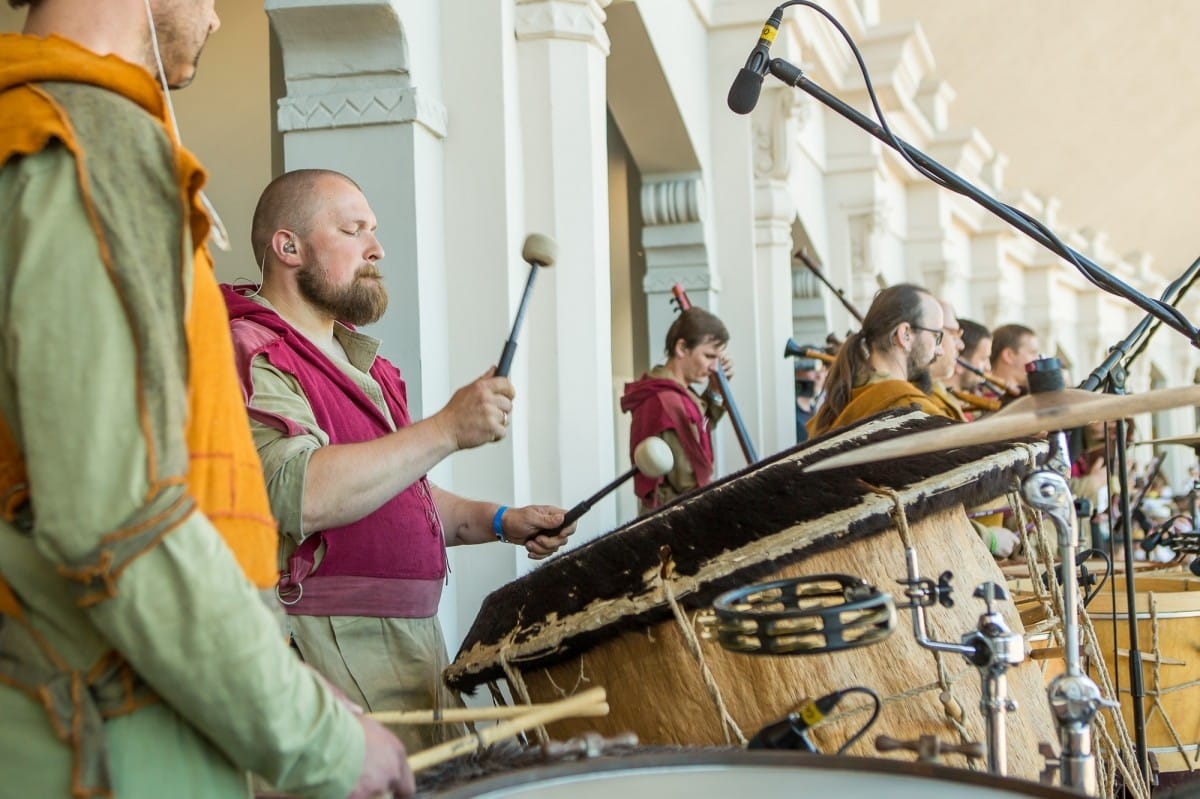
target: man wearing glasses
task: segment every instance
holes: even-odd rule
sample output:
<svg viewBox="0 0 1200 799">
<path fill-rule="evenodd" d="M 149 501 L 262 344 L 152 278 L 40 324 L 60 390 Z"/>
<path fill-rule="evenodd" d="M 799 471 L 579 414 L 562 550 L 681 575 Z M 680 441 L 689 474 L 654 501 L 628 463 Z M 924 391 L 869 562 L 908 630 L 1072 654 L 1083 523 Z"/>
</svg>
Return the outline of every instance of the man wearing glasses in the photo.
<svg viewBox="0 0 1200 799">
<path fill-rule="evenodd" d="M 929 395 L 940 406 L 946 415 L 959 421 L 967 421 L 962 404 L 948 389 L 948 385 L 955 373 L 958 358 L 964 349 L 963 330 L 951 305 L 943 300 L 938 300 L 943 312 L 943 336 L 940 355 L 936 358 L 930 369 L 932 380 Z"/>
<path fill-rule="evenodd" d="M 931 366 L 942 356 L 945 318 L 939 301 L 923 288 L 910 284 L 899 284 L 879 291 L 866 314 L 861 330 L 848 336 L 830 369 L 826 382 L 826 399 L 816 415 L 808 424 L 809 437 L 814 437 L 888 409 L 914 407 L 931 415 L 948 416 L 948 412 L 932 400 L 927 393 L 932 386 Z M 956 342 L 951 350 L 957 355 Z"/>
</svg>

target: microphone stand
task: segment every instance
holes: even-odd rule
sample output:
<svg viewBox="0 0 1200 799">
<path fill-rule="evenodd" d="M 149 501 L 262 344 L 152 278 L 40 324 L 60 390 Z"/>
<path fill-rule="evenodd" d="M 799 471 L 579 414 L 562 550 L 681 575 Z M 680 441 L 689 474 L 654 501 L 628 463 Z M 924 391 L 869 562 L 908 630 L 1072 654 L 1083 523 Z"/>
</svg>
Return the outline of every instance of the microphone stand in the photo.
<svg viewBox="0 0 1200 799">
<path fill-rule="evenodd" d="M 1180 277 L 1165 289 L 1161 299 L 1177 306 L 1200 275 L 1200 258 L 1197 258 Z M 1161 322 L 1155 322 L 1153 326 L 1141 341 L 1137 349 L 1126 360 L 1125 367 L 1127 371 L 1148 345 L 1150 340 L 1161 326 Z"/>
<path fill-rule="evenodd" d="M 768 65 L 770 73 L 787 85 L 801 89 L 860 128 L 909 158 L 943 185 L 967 197 L 1056 254 L 1080 265 L 1089 281 L 1119 296 L 1123 297 L 1184 335 L 1193 346 L 1200 347 L 1200 331 L 1180 316 L 1170 315 L 1159 305 L 1101 268 L 1085 256 L 1058 242 L 1030 218 L 992 197 L 921 151 L 889 133 L 873 120 L 811 81 L 800 68 L 781 58 L 773 58 Z M 1094 274 L 1102 275 L 1106 283 L 1100 284 Z"/>
<path fill-rule="evenodd" d="M 1143 336 L 1155 318 L 1152 314 L 1147 314 L 1131 331 L 1127 336 L 1111 348 L 1108 356 L 1089 376 L 1078 388 L 1092 392 L 1097 389 L 1138 340 L 1142 338 L 1138 350 L 1128 357 L 1123 367 L 1127 370 L 1148 344 L 1150 338 L 1160 325 L 1156 324 L 1149 334 Z M 1167 286 L 1160 298 L 1163 302 L 1178 303 L 1200 274 L 1200 258 L 1197 258 L 1181 276 Z"/>
<path fill-rule="evenodd" d="M 781 58 L 773 58 L 768 65 L 769 72 L 785 84 L 800 89 L 866 132 L 899 152 L 941 185 L 965 196 L 1054 253 L 1069 260 L 1095 285 L 1124 298 L 1183 335 L 1193 346 L 1200 347 L 1200 331 L 1177 312 L 1172 316 L 1161 303 L 1156 303 L 1104 270 L 1082 254 L 1058 241 L 1037 222 L 989 195 L 918 149 L 892 134 L 875 121 L 811 81 L 800 68 Z M 1061 712 L 1055 702 L 1079 706 L 1100 704 L 1098 690 L 1094 702 L 1090 696 L 1085 703 L 1052 695 L 1051 701 L 1062 727 L 1063 763 L 1063 784 L 1095 792 L 1096 779 L 1088 725 L 1096 710 L 1095 706 L 1086 714 L 1077 706 Z M 1136 664 L 1136 618 L 1132 578 L 1132 550 L 1129 534 L 1128 486 L 1126 481 L 1121 487 L 1122 513 L 1126 534 L 1127 586 L 1130 615 L 1130 671 L 1135 685 L 1141 685 L 1141 663 Z M 1063 622 L 1078 645 L 1077 619 L 1073 617 L 1077 607 L 1078 588 L 1074 580 L 1064 580 L 1064 598 L 1069 595 L 1072 603 Z M 1068 546 L 1068 531 L 1059 529 L 1061 563 L 1073 563 L 1077 543 L 1073 538 Z M 1125 426 L 1123 420 L 1117 423 L 1117 451 L 1121 479 L 1125 480 Z M 1149 781 L 1143 718 L 1138 757 L 1141 775 Z M 1079 667 L 1077 651 L 1074 674 L 1069 667 L 1066 679 L 1090 681 Z M 1135 721 L 1141 712 L 1140 701 L 1134 701 Z M 1058 490 L 1042 481 L 1043 490 Z M 1061 520 L 1050 512 L 1057 527 Z M 1065 435 L 1062 442 L 1065 457 Z"/>
<path fill-rule="evenodd" d="M 1155 317 L 1148 313 L 1130 332 L 1127 336 L 1111 348 L 1107 357 L 1080 385 L 1081 389 L 1091 391 L 1103 386 L 1105 393 L 1124 394 L 1127 369 L 1145 348 L 1158 325 L 1146 333 Z M 1128 663 L 1131 709 L 1137 766 L 1144 780 L 1149 784 L 1150 774 L 1144 702 L 1145 695 L 1144 678 L 1136 613 L 1130 609 L 1128 621 Z M 1116 421 L 1115 453 L 1117 460 L 1118 495 L 1122 536 L 1121 545 L 1125 567 L 1125 594 L 1127 608 L 1136 609 L 1136 579 L 1132 525 L 1132 513 L 1127 465 L 1127 433 L 1125 419 Z M 1167 286 L 1160 298 L 1165 302 L 1178 302 L 1200 274 L 1200 258 L 1197 258 L 1181 276 Z M 1139 348 L 1126 359 L 1126 354 L 1140 340 Z M 1109 538 L 1110 558 L 1116 541 Z M 1112 523 L 1111 528 L 1115 535 L 1117 525 Z"/>
<path fill-rule="evenodd" d="M 1065 576 L 1062 582 L 1065 673 L 1052 680 L 1048 690 L 1049 702 L 1059 728 L 1061 784 L 1065 787 L 1077 789 L 1089 795 L 1097 793 L 1097 773 L 1092 743 L 1091 724 L 1101 705 L 1108 704 L 1102 697 L 1098 687 L 1087 675 L 1081 664 L 1079 628 L 1077 617 L 1079 602 L 1079 588 L 1077 580 Z M 1029 503 L 1047 515 L 1057 531 L 1061 564 L 1073 564 L 1078 547 L 1078 531 L 1070 488 L 1062 474 L 1052 469 L 1039 469 L 1023 480 L 1022 492 Z M 1052 434 L 1051 461 L 1058 460 L 1057 468 L 1067 468 L 1066 437 L 1062 430 Z"/>
<path fill-rule="evenodd" d="M 974 596 L 985 600 L 987 612 L 980 616 L 977 629 L 962 636 L 961 643 L 935 641 L 928 636 L 924 609 L 938 603 L 948 608 L 953 604 L 950 572 L 943 572 L 936 584 L 929 578 L 921 578 L 915 548 L 911 543 L 905 549 L 907 579 L 897 581 L 905 587 L 907 603 L 896 608 L 910 608 L 914 638 L 919 645 L 932 651 L 960 654 L 979 670 L 981 683 L 980 709 L 984 715 L 988 772 L 1000 777 L 1007 776 L 1007 715 L 1017 709 L 1017 702 L 1008 694 L 1007 669 L 1024 661 L 1024 637 L 1012 632 L 1002 616 L 995 608 L 995 600 L 1007 598 L 1004 589 L 995 583 L 986 582 L 976 588 Z"/>
</svg>

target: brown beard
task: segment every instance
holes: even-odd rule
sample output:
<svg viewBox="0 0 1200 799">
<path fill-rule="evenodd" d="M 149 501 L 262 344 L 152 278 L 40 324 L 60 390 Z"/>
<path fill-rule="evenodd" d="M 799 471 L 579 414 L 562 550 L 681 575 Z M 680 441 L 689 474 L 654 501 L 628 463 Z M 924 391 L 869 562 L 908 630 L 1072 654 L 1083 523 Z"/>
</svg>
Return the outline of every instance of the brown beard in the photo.
<svg viewBox="0 0 1200 799">
<path fill-rule="evenodd" d="M 323 267 L 318 264 L 304 266 L 297 275 L 297 286 L 304 299 L 317 309 L 340 321 L 357 326 L 373 323 L 382 317 L 388 305 L 387 291 L 379 280 L 379 271 L 372 265 L 365 265 L 356 270 L 353 281 L 348 285 L 341 287 L 332 286 Z"/>
<path fill-rule="evenodd" d="M 932 380 L 929 363 L 921 363 L 916 356 L 916 350 L 908 352 L 907 365 L 907 373 L 908 381 L 914 385 L 923 392 L 928 392 L 932 386 Z"/>
</svg>

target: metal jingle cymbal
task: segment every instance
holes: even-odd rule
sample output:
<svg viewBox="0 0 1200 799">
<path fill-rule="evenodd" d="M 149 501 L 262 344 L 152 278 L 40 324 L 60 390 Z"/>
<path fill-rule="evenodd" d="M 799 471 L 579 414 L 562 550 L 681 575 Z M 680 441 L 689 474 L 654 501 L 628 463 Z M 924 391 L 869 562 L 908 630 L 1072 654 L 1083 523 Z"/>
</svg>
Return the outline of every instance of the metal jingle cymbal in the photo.
<svg viewBox="0 0 1200 799">
<path fill-rule="evenodd" d="M 1194 435 L 1181 436 L 1148 440 L 1135 442 L 1135 445 L 1159 445 L 1176 444 L 1188 446 L 1195 448 L 1200 447 L 1200 434 L 1192 434 Z"/>
<path fill-rule="evenodd" d="M 1200 384 L 1129 395 L 1108 395 L 1072 389 L 1030 395 L 1017 399 L 1001 410 L 980 420 L 894 438 L 854 450 L 837 454 L 808 466 L 805 471 L 818 471 L 974 445 L 999 442 L 1049 431 L 1065 430 L 1094 422 L 1111 421 L 1143 413 L 1190 405 L 1200 404 Z"/>
</svg>

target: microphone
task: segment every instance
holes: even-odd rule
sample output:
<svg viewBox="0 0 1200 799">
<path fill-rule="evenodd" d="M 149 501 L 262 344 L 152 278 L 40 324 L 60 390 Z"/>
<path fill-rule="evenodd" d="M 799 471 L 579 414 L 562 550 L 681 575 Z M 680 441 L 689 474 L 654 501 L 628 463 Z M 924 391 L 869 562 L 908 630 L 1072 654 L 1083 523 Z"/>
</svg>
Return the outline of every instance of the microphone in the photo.
<svg viewBox="0 0 1200 799">
<path fill-rule="evenodd" d="M 758 41 L 747 60 L 746 65 L 739 71 L 732 84 L 727 97 L 727 104 L 731 111 L 738 114 L 748 114 L 753 110 L 758 101 L 764 77 L 768 70 L 770 59 L 770 47 L 774 40 L 782 21 L 783 6 L 775 8 L 763 27 Z"/>
<path fill-rule="evenodd" d="M 1150 534 L 1143 537 L 1139 545 L 1147 553 L 1151 552 L 1161 544 L 1167 544 L 1171 536 L 1171 525 L 1168 523 L 1158 528 Z"/>
<path fill-rule="evenodd" d="M 796 711 L 790 713 L 782 719 L 772 723 L 761 729 L 747 744 L 747 749 L 801 750 L 816 753 L 817 749 L 807 735 L 807 730 L 819 722 L 840 702 L 845 692 L 838 691 L 823 696 L 815 700 L 808 700 Z"/>
<path fill-rule="evenodd" d="M 511 333 L 502 350 L 496 371 L 496 376 L 504 377 L 508 375 L 516 347 L 516 341 L 531 294 L 533 284 L 539 266 L 548 268 L 554 265 L 557 254 L 557 246 L 554 240 L 546 235 L 534 233 L 527 236 L 523 245 L 522 258 L 531 268 L 513 324 Z"/>
</svg>

